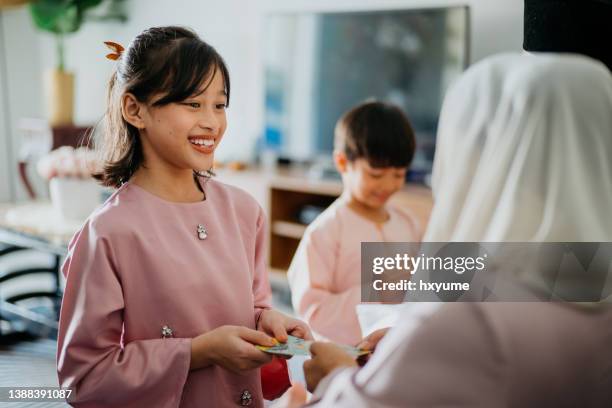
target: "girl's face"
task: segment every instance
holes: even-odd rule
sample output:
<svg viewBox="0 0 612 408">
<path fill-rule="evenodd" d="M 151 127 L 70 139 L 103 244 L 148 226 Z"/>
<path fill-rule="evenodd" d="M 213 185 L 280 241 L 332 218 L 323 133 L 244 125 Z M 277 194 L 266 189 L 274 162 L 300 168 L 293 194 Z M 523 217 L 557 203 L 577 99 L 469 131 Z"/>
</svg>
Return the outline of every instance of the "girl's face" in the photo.
<svg viewBox="0 0 612 408">
<path fill-rule="evenodd" d="M 344 186 L 350 193 L 352 198 L 362 204 L 372 209 L 381 209 L 391 196 L 402 188 L 405 182 L 407 168 L 403 167 L 389 167 L 379 168 L 371 167 L 366 159 L 358 159 L 351 162 L 347 160 L 344 171 L 342 173 Z"/>
<path fill-rule="evenodd" d="M 144 128 L 141 134 L 145 164 L 160 163 L 176 170 L 206 170 L 212 168 L 214 159 L 214 153 L 221 140 L 226 129 L 226 109 L 227 99 L 223 77 L 220 71 L 216 69 L 211 80 L 204 81 L 203 89 L 208 83 L 208 87 L 199 94 L 188 98 L 184 101 L 171 103 L 160 107 L 148 105 L 143 116 Z M 158 100 L 162 96 L 155 96 L 153 100 Z"/>
</svg>

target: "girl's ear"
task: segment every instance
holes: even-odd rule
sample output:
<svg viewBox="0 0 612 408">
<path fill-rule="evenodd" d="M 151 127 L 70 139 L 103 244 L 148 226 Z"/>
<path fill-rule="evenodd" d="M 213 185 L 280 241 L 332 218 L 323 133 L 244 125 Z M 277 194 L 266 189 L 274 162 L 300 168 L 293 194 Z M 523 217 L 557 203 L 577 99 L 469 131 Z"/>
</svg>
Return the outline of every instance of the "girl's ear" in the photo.
<svg viewBox="0 0 612 408">
<path fill-rule="evenodd" d="M 121 99 L 121 105 L 122 115 L 125 120 L 136 128 L 141 130 L 145 128 L 143 117 L 145 112 L 146 107 L 140 102 L 136 98 L 133 94 L 129 93 L 125 93 Z"/>
<path fill-rule="evenodd" d="M 347 168 L 347 160 L 346 156 L 343 152 L 335 150 L 333 154 L 334 163 L 337 170 L 341 174 L 345 172 Z"/>
</svg>

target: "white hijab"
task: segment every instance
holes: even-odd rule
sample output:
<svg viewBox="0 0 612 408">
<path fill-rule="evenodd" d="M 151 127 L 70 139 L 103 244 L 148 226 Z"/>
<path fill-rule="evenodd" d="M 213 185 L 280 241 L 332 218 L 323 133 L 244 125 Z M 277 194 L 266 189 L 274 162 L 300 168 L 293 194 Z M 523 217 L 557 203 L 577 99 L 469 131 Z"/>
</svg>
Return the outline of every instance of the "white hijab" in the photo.
<svg viewBox="0 0 612 408">
<path fill-rule="evenodd" d="M 447 93 L 441 114 L 432 181 L 435 204 L 424 240 L 432 242 L 465 241 L 504 242 L 511 241 L 562 242 L 585 241 L 612 241 L 612 75 L 602 63 L 579 55 L 541 54 L 531 55 L 503 54 L 485 60 L 471 67 Z"/>
</svg>

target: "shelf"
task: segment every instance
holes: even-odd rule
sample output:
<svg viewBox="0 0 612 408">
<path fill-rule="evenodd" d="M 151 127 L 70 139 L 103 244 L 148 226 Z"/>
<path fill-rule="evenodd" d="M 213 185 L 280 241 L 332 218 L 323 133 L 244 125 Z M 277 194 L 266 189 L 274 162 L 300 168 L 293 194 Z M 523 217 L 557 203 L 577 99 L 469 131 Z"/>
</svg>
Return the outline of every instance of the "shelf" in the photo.
<svg viewBox="0 0 612 408">
<path fill-rule="evenodd" d="M 305 225 L 294 222 L 284 221 L 274 221 L 272 224 L 272 233 L 279 236 L 301 240 L 306 229 Z"/>
</svg>

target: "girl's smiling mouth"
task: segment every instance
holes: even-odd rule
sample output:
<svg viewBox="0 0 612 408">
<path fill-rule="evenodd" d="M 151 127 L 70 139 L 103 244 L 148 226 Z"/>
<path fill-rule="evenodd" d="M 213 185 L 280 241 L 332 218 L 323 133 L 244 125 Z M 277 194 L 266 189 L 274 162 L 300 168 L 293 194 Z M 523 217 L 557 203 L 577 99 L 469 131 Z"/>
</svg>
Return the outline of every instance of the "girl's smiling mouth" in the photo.
<svg viewBox="0 0 612 408">
<path fill-rule="evenodd" d="M 212 136 L 192 136 L 187 138 L 188 139 L 193 148 L 200 153 L 209 154 L 213 152 L 215 148 L 215 138 Z"/>
</svg>

